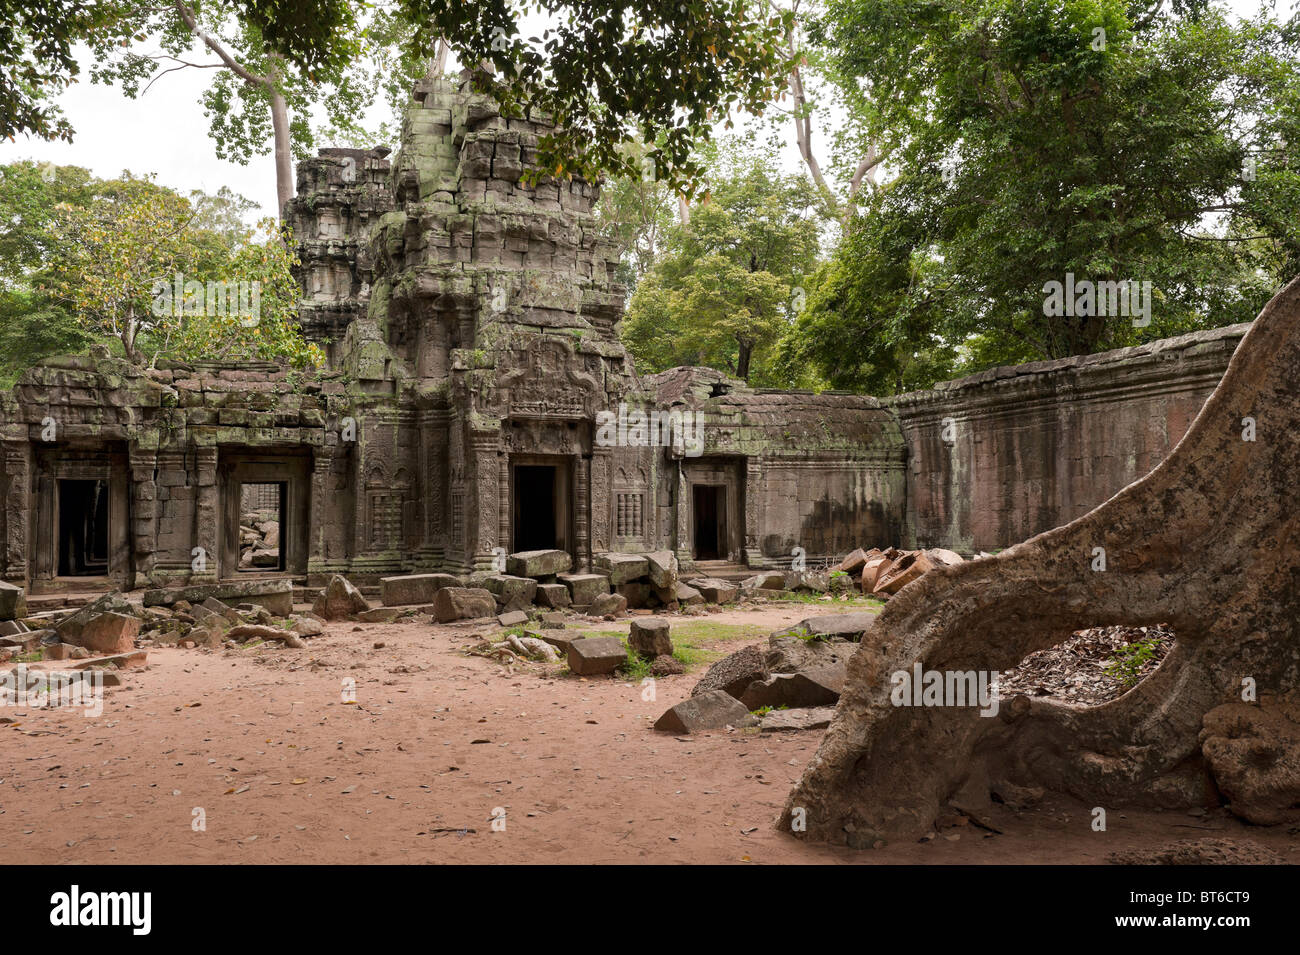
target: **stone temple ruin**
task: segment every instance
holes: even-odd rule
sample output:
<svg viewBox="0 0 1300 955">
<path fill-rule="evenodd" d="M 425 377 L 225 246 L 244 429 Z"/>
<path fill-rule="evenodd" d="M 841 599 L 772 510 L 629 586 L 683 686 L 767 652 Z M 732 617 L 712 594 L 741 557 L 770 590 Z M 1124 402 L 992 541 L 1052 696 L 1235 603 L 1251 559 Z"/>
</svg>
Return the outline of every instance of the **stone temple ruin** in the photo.
<svg viewBox="0 0 1300 955">
<path fill-rule="evenodd" d="M 397 150 L 326 149 L 298 166 L 298 195 L 285 210 L 299 246 L 303 331 L 328 354 L 327 367 L 302 374 L 268 362 L 166 362 L 145 369 L 111 358 L 107 350 L 43 361 L 0 398 L 0 647 L 131 654 L 140 625 L 131 603 L 109 594 L 36 634 L 18 625 L 26 596 L 144 589 L 145 614 L 184 604 L 215 642 L 234 635 L 289 643 L 322 631 L 291 611 L 306 593 L 324 619 L 394 620 L 397 606 L 426 604 L 439 620 L 488 617 L 532 605 L 602 609 L 604 597 L 638 608 L 722 598 L 729 576 L 787 589 L 790 571 L 853 567 L 866 591 L 894 547 L 939 554 L 933 573 L 911 567 L 885 612 L 836 615 L 835 689 L 783 655 L 816 655 L 790 636 L 775 663 L 747 649 L 755 682 L 722 668 L 701 681 L 715 703 L 746 717 L 800 681 L 839 705 L 818 753 L 786 806 L 784 824 L 807 815 L 806 836 L 860 847 L 925 831 L 945 805 L 978 817 L 992 795 L 1042 787 L 1104 802 L 1195 806 L 1215 784 L 1253 822 L 1297 819 L 1295 774 L 1257 771 L 1270 758 L 1241 727 L 1262 716 L 1231 699 L 1244 674 L 1270 696 L 1296 685 L 1294 548 L 1288 540 L 1295 443 L 1246 445 L 1235 430 L 1243 414 L 1294 406 L 1298 288 L 1293 283 L 1257 321 L 1108 353 L 998 369 L 895 398 L 757 389 L 707 368 L 639 375 L 618 337 L 625 292 L 615 279 L 618 254 L 593 215 L 597 184 L 530 177 L 544 123 L 504 118 L 464 80 L 418 83 Z M 1179 642 L 1154 676 L 1120 699 L 1085 712 L 1019 695 L 998 719 L 891 705 L 888 675 L 914 665 L 998 673 L 1085 626 L 1171 623 Z M 627 658 L 619 638 L 567 640 L 573 673 L 607 673 Z M 666 622 L 636 623 L 628 645 L 665 659 Z M 658 727 L 685 733 L 707 702 L 704 692 L 670 709 Z M 1088 575 L 1085 560 L 1101 542 L 1115 572 Z M 1024 542 L 994 557 L 947 566 L 943 551 L 971 556 Z M 509 637 L 524 656 L 551 642 Z M 683 598 L 678 571 L 695 574 L 698 590 Z M 384 607 L 371 609 L 357 587 L 380 591 Z M 1300 719 L 1283 714 L 1284 732 L 1300 739 Z"/>
<path fill-rule="evenodd" d="M 328 368 L 303 376 L 270 363 L 162 362 L 149 370 L 96 354 L 46 360 L 0 397 L 1 577 L 34 593 L 207 584 L 277 575 L 316 588 L 336 572 L 364 585 L 391 574 L 499 570 L 501 553 L 557 548 L 579 572 L 601 554 L 672 550 L 683 567 L 705 573 L 789 566 L 796 548 L 816 567 L 858 546 L 942 546 L 966 553 L 1004 545 L 1078 515 L 1146 472 L 1173 446 L 1221 374 L 1244 328 L 1221 329 L 1124 352 L 996 371 L 883 403 L 870 397 L 754 389 L 710 369 L 684 368 L 639 377 L 617 335 L 625 291 L 614 279 L 617 251 L 592 218 L 596 184 L 522 179 L 534 165 L 540 123 L 503 118 L 464 81 L 426 80 L 417 85 L 398 151 L 329 149 L 299 165 L 298 194 L 286 210 L 299 244 L 303 329 L 329 354 Z M 636 428 L 639 414 L 659 418 L 654 428 Z"/>
</svg>

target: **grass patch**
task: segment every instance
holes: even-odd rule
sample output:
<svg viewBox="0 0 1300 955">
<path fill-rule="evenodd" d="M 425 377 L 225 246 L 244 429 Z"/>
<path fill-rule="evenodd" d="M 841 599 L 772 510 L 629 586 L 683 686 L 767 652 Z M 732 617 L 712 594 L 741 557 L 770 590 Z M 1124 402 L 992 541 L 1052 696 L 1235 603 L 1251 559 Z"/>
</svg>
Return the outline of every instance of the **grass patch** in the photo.
<svg viewBox="0 0 1300 955">
<path fill-rule="evenodd" d="M 886 602 L 873 596 L 859 594 L 834 596 L 829 600 L 825 600 L 823 594 L 798 592 L 787 594 L 779 597 L 767 598 L 772 603 L 793 603 L 817 605 L 831 609 L 856 609 L 881 610 Z"/>
</svg>

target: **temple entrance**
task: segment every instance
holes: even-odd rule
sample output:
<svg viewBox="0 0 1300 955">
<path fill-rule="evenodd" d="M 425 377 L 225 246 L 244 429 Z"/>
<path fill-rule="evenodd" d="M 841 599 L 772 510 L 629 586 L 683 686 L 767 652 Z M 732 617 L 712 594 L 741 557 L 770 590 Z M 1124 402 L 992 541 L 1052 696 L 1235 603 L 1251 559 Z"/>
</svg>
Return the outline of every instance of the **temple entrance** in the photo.
<svg viewBox="0 0 1300 955">
<path fill-rule="evenodd" d="M 693 529 L 694 557 L 698 560 L 717 560 L 726 558 L 725 545 L 727 540 L 726 523 L 726 487 L 721 485 L 698 485 L 693 485 Z"/>
<path fill-rule="evenodd" d="M 106 576 L 109 569 L 109 505 L 108 482 L 104 480 L 58 480 L 58 577 Z"/>
<path fill-rule="evenodd" d="M 570 503 L 570 465 L 568 461 L 547 462 L 526 460 L 511 465 L 511 520 L 513 552 L 550 549 L 570 550 L 570 525 L 572 510 Z"/>
<path fill-rule="evenodd" d="M 239 571 L 281 571 L 285 569 L 284 550 L 281 546 L 281 534 L 285 524 L 284 509 L 287 493 L 287 482 L 245 483 L 240 485 L 240 558 L 237 566 Z"/>
</svg>

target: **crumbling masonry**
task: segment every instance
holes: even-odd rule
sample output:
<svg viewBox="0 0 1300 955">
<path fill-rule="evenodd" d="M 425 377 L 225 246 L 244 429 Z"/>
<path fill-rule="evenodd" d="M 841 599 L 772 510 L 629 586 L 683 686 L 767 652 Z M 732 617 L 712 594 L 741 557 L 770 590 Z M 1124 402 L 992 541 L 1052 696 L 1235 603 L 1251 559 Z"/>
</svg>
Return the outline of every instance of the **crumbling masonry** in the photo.
<svg viewBox="0 0 1300 955">
<path fill-rule="evenodd" d="M 965 552 L 1003 546 L 1080 514 L 1152 468 L 1176 442 L 1222 373 L 1244 328 L 1218 330 L 1119 353 L 993 372 L 886 402 L 862 396 L 756 390 L 714 371 L 690 367 L 639 377 L 617 334 L 626 291 L 614 280 L 617 252 L 592 215 L 599 187 L 583 181 L 528 180 L 543 123 L 504 119 L 465 83 L 429 80 L 417 85 L 398 151 L 329 149 L 298 166 L 298 194 L 286 211 L 299 245 L 303 329 L 330 357 L 327 369 L 303 375 L 270 364 L 201 362 L 143 369 L 96 354 L 45 361 L 0 398 L 1 576 L 34 592 L 209 583 L 247 576 L 285 576 L 317 587 L 336 572 L 360 583 L 410 572 L 486 570 L 504 552 L 563 549 L 581 570 L 599 553 L 672 549 L 684 567 L 724 572 L 732 565 L 787 567 L 796 547 L 814 562 L 864 545 L 945 546 Z M 636 429 L 637 414 L 671 414 L 683 428 Z M 250 506 L 261 529 L 249 532 Z"/>
</svg>

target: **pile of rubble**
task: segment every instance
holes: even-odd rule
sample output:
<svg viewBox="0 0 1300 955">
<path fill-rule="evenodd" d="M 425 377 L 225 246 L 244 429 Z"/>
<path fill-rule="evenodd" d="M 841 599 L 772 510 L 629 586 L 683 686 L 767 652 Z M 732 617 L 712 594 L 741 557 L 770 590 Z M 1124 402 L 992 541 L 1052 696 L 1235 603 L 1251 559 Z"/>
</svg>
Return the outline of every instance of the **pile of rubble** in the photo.
<svg viewBox="0 0 1300 955">
<path fill-rule="evenodd" d="M 757 727 L 764 732 L 827 727 L 843 689 L 848 658 L 874 622 L 875 614 L 868 611 L 812 616 L 793 627 L 771 633 L 766 650 L 751 645 L 713 664 L 693 689 L 690 697 L 667 710 L 655 724 L 655 729 L 674 733 L 690 733 L 727 727 Z"/>
<path fill-rule="evenodd" d="M 571 610 L 595 617 L 614 618 L 632 608 L 677 610 L 682 605 L 702 605 L 709 595 L 680 581 L 677 558 L 668 550 L 639 555 L 605 553 L 594 557 L 592 573 L 571 573 L 571 557 L 561 550 L 538 550 L 508 555 L 503 573 L 477 573 L 464 576 L 441 573 L 418 574 L 384 578 L 380 581 L 382 608 L 415 608 L 443 623 L 484 618 L 538 607 L 547 610 Z M 369 607 L 352 599 L 351 614 L 363 614 Z M 329 586 L 342 587 L 343 578 L 335 577 Z"/>
<path fill-rule="evenodd" d="M 281 567 L 280 548 L 280 525 L 275 511 L 261 511 L 242 514 L 240 520 L 240 555 L 239 566 L 240 570 L 257 569 L 275 569 Z"/>
</svg>

